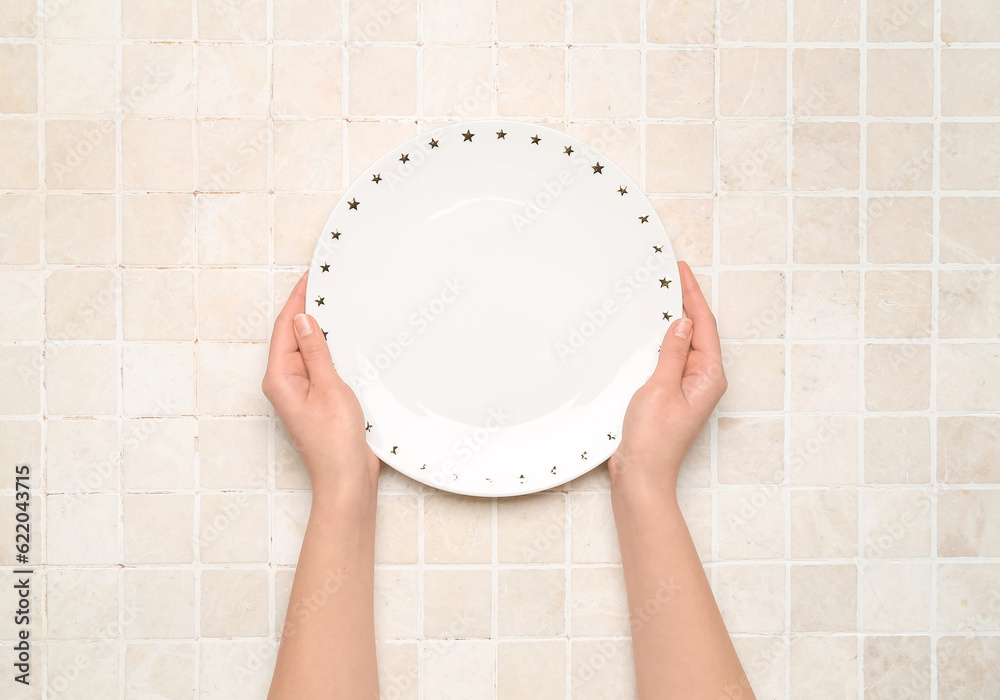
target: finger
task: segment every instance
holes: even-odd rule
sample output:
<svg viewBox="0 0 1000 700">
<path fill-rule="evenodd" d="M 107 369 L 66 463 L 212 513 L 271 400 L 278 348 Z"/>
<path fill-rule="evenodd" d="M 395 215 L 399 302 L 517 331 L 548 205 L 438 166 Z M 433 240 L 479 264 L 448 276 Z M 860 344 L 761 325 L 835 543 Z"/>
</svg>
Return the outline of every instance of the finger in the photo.
<svg viewBox="0 0 1000 700">
<path fill-rule="evenodd" d="M 334 369 L 328 345 L 324 336 L 316 320 L 308 314 L 300 313 L 294 317 L 293 324 L 299 350 L 312 386 L 327 384 L 334 381 L 340 381 Z"/>
<path fill-rule="evenodd" d="M 690 350 L 692 333 L 692 321 L 688 318 L 680 318 L 673 322 L 668 329 L 660 348 L 658 360 L 654 375 L 672 385 L 679 384 L 684 372 Z"/>
<path fill-rule="evenodd" d="M 287 357 L 298 350 L 298 343 L 292 327 L 292 321 L 295 315 L 304 311 L 305 307 L 305 293 L 308 271 L 298 281 L 291 292 L 283 308 L 275 320 L 269 350 L 268 367 L 275 366 L 283 357 Z"/>
<path fill-rule="evenodd" d="M 684 300 L 683 305 L 685 314 L 693 321 L 693 328 L 691 345 L 695 350 L 702 351 L 721 359 L 721 349 L 716 320 L 707 301 L 704 296 L 694 275 L 687 263 L 680 261 L 678 265 L 681 281 Z"/>
</svg>

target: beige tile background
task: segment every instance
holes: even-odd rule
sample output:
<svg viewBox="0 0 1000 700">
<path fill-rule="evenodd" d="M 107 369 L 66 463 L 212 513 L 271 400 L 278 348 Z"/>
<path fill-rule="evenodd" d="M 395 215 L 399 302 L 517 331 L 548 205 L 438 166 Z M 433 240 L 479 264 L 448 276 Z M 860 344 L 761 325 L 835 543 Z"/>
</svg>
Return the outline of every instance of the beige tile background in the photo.
<svg viewBox="0 0 1000 700">
<path fill-rule="evenodd" d="M 13 464 L 33 466 L 33 673 L 30 691 L 11 682 L 13 621 L 0 622 L 0 694 L 5 698 L 264 698 L 309 504 L 308 479 L 259 388 L 272 316 L 307 263 L 321 223 L 355 175 L 393 144 L 451 119 L 501 116 L 548 124 L 590 141 L 645 184 L 680 256 L 693 264 L 719 315 L 731 388 L 684 468 L 682 504 L 730 629 L 760 698 L 984 698 L 1000 684 L 1000 6 L 991 0 L 44 0 L 0 0 L 0 469 L 0 521 L 13 528 Z M 604 467 L 562 489 L 508 501 L 473 500 L 439 493 L 384 470 L 379 506 L 376 614 L 384 698 L 633 698 L 634 686 L 623 583 Z M 12 537 L 3 535 L 0 590 L 11 595 Z"/>
</svg>

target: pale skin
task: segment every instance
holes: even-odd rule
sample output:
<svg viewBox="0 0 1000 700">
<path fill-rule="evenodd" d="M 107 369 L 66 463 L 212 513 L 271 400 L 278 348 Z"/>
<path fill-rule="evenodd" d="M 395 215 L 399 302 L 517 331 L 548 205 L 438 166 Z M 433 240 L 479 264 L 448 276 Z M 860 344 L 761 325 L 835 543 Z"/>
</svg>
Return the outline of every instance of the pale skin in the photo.
<svg viewBox="0 0 1000 700">
<path fill-rule="evenodd" d="M 612 503 L 619 535 L 631 620 L 639 700 L 754 699 L 714 598 L 676 499 L 677 476 L 683 459 L 727 388 L 715 320 L 688 265 L 679 263 L 686 318 L 675 320 L 666 333 L 655 372 L 628 405 L 620 446 L 609 462 Z M 275 323 L 263 388 L 308 468 L 314 498 L 295 577 L 268 700 L 379 698 L 373 614 L 374 529 L 379 461 L 367 446 L 364 415 L 354 394 L 335 372 L 326 342 L 315 320 L 305 314 L 305 275 L 299 281 Z"/>
</svg>

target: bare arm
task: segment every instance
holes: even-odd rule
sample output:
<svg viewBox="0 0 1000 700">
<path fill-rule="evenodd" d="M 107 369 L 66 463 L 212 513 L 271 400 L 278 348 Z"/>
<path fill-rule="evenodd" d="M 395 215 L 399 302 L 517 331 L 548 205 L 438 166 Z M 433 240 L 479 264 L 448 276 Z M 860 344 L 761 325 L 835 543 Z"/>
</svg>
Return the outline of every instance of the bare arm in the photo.
<svg viewBox="0 0 1000 700">
<path fill-rule="evenodd" d="M 268 700 L 360 699 L 379 697 L 375 650 L 373 594 L 375 513 L 379 461 L 366 445 L 362 410 L 351 389 L 337 376 L 323 335 L 314 319 L 303 313 L 306 275 L 301 278 L 275 323 L 263 389 L 284 424 L 309 471 L 313 492 L 312 506 L 297 567 Z"/>
<path fill-rule="evenodd" d="M 657 367 L 648 382 L 635 394 L 626 413 L 621 446 L 609 461 L 613 507 L 617 526 L 630 611 L 639 700 L 717 700 L 721 698 L 751 700 L 754 696 L 728 633 L 677 502 L 676 485 L 680 464 L 726 389 L 716 322 L 688 265 L 679 264 L 687 317 L 673 322 L 663 341 Z"/>
</svg>

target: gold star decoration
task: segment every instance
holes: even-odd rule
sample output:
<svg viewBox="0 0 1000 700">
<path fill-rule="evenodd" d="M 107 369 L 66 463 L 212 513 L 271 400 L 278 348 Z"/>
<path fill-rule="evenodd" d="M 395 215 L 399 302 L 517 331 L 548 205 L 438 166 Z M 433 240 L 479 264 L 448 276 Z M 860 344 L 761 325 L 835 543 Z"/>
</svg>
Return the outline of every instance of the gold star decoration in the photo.
<svg viewBox="0 0 1000 700">
<path fill-rule="evenodd" d="M 380 174 L 374 174 L 372 180 L 374 183 L 378 184 L 381 180 Z"/>
<path fill-rule="evenodd" d="M 420 467 L 421 470 L 425 470 L 426 468 L 426 463 Z"/>
<path fill-rule="evenodd" d="M 539 136 L 536 135 L 531 138 L 531 141 L 533 145 L 537 145 L 539 144 L 541 140 Z"/>
<path fill-rule="evenodd" d="M 660 253 L 662 252 L 662 248 L 663 247 L 654 245 L 653 247 L 654 251 L 654 253 Z"/>
<path fill-rule="evenodd" d="M 316 298 L 316 302 L 317 306 L 321 306 L 325 304 L 325 297 L 320 297 Z"/>
<path fill-rule="evenodd" d="M 664 287 L 669 288 L 669 284 L 670 284 L 672 280 L 668 280 L 665 278 L 661 278 L 660 280 L 661 288 Z"/>
<path fill-rule="evenodd" d="M 581 459 L 586 460 L 588 459 L 587 455 L 587 451 L 584 451 L 581 455 Z"/>
<path fill-rule="evenodd" d="M 505 131 L 501 130 L 501 131 L 496 132 L 497 138 L 505 140 L 506 135 L 507 135 Z"/>
<path fill-rule="evenodd" d="M 338 231 L 340 230 L 336 230 L 330 233 L 333 239 L 339 239 L 341 232 Z"/>
<path fill-rule="evenodd" d="M 391 450 L 391 454 L 397 454 L 397 452 L 398 446 L 393 446 Z"/>
<path fill-rule="evenodd" d="M 594 171 L 595 174 L 602 174 L 602 172 L 605 166 L 602 166 L 598 161 L 597 164 L 593 166 L 591 166 Z"/>
<path fill-rule="evenodd" d="M 663 312 L 663 320 L 665 320 L 670 321 L 673 315 L 668 312 Z"/>
<path fill-rule="evenodd" d="M 551 474 L 556 474 L 557 467 L 555 466 L 553 466 L 550 471 Z"/>
<path fill-rule="evenodd" d="M 648 223 L 648 215 L 644 215 L 646 216 L 640 216 L 639 219 L 642 224 Z"/>
<path fill-rule="evenodd" d="M 324 330 L 321 329 L 324 336 L 324 340 L 326 340 L 328 336 L 328 332 Z"/>
<path fill-rule="evenodd" d="M 608 439 L 611 440 L 615 440 L 616 438 L 612 433 L 608 433 Z"/>
<path fill-rule="evenodd" d="M 627 188 L 623 187 L 619 187 L 618 191 L 622 197 L 623 196 L 626 194 L 627 194 Z"/>
<path fill-rule="evenodd" d="M 429 143 L 430 148 L 435 149 L 433 148 L 438 148 L 438 142 L 436 139 L 432 139 Z"/>
<path fill-rule="evenodd" d="M 573 148 L 570 146 L 568 146 L 564 148 L 564 152 L 567 156 L 571 156 L 573 152 Z"/>
<path fill-rule="evenodd" d="M 365 431 L 367 432 L 371 432 L 370 431 L 373 426 L 370 422 L 366 421 Z"/>
<path fill-rule="evenodd" d="M 355 199 L 353 199 L 349 202 L 348 202 L 350 211 L 351 210 L 357 210 L 360 203 L 360 202 Z"/>
<path fill-rule="evenodd" d="M 400 162 L 404 163 L 408 162 L 410 158 L 409 158 L 408 154 L 401 154 L 400 159 L 399 157 Z"/>
<path fill-rule="evenodd" d="M 471 131 L 467 130 L 466 132 L 462 134 L 465 142 L 472 142 L 473 138 L 475 134 L 471 133 Z"/>
<path fill-rule="evenodd" d="M 330 265 L 325 263 L 321 265 L 321 272 L 329 272 Z"/>
</svg>

